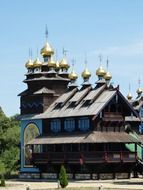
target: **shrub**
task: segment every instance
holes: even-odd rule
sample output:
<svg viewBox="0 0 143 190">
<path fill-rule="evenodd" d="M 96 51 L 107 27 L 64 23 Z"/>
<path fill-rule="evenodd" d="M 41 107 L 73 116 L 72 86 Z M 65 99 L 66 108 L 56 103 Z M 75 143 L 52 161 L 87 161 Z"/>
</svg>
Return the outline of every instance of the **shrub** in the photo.
<svg viewBox="0 0 143 190">
<path fill-rule="evenodd" d="M 65 188 L 68 184 L 68 180 L 65 167 L 62 165 L 60 170 L 59 177 L 60 184 L 62 188 Z"/>
</svg>

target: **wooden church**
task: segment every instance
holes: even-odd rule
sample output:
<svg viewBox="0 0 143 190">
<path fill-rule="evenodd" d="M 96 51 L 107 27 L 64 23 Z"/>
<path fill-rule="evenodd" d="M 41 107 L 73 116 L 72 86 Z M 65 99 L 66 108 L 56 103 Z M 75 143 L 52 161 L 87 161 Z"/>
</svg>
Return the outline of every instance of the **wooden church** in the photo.
<svg viewBox="0 0 143 190">
<path fill-rule="evenodd" d="M 23 82 L 27 84 L 27 89 L 19 94 L 20 98 L 20 105 L 21 113 L 20 117 L 21 123 L 21 159 L 20 178 L 34 178 L 57 179 L 61 165 L 65 166 L 69 179 L 101 179 L 128 178 L 135 166 L 137 161 L 137 146 L 138 140 L 130 135 L 125 131 L 127 124 L 124 117 L 132 115 L 138 119 L 138 114 L 134 110 L 130 104 L 119 91 L 119 87 L 113 87 L 110 81 L 112 77 L 109 71 L 105 71 L 101 65 L 96 71 L 98 79 L 95 85 L 91 85 L 89 81 L 91 74 L 86 66 L 82 74 L 83 81 L 81 89 L 76 85 L 77 75 L 73 68 L 71 72 L 68 72 L 69 66 L 66 55 L 63 55 L 63 59 L 59 62 L 53 59 L 54 50 L 46 40 L 45 46 L 40 50 L 43 57 L 43 63 L 38 58 L 32 62 L 31 56 L 26 64 L 27 71 L 26 78 Z M 135 151 L 130 151 L 127 147 L 131 143 Z"/>
<path fill-rule="evenodd" d="M 139 86 L 136 92 L 137 92 L 137 96 L 134 100 L 129 88 L 129 94 L 128 92 L 127 98 L 129 102 L 133 107 L 136 112 L 138 113 L 139 117 L 140 118 L 137 118 L 132 115 L 125 118 L 126 122 L 130 125 L 130 133 L 136 138 L 140 140 L 140 142 L 137 146 L 137 154 L 140 161 L 141 161 L 139 165 L 138 166 L 138 171 L 141 173 L 143 173 L 143 97 L 142 93 L 143 91 L 139 83 Z M 129 146 L 130 150 L 134 150 L 133 149 L 132 145 Z"/>
</svg>

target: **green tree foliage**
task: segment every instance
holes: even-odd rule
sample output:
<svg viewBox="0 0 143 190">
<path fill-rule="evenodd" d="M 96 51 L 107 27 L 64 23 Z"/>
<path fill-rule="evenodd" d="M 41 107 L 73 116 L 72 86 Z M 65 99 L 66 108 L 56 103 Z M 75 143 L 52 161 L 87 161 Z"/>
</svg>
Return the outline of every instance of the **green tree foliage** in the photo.
<svg viewBox="0 0 143 190">
<path fill-rule="evenodd" d="M 1 176 L 0 182 L 0 186 L 5 186 L 5 181 L 4 177 L 5 171 L 5 167 L 4 163 L 0 160 L 0 178 Z"/>
<path fill-rule="evenodd" d="M 4 175 L 5 171 L 5 166 L 3 162 L 2 161 L 1 159 L 0 161 L 0 175 Z"/>
<path fill-rule="evenodd" d="M 16 115 L 12 117 L 8 118 L 4 113 L 0 106 L 0 174 L 1 172 L 1 168 L 3 168 L 4 166 L 5 171 L 3 172 L 7 175 L 10 175 L 11 171 L 15 171 L 17 169 L 19 157 L 19 152 L 20 134 L 19 121 L 16 120 Z"/>
<path fill-rule="evenodd" d="M 60 184 L 62 188 L 65 188 L 68 184 L 68 180 L 65 167 L 62 165 L 60 170 L 59 177 Z"/>
<path fill-rule="evenodd" d="M 9 176 L 12 171 L 16 171 L 17 167 L 17 163 L 19 158 L 19 150 L 18 148 L 14 146 L 14 147 L 9 148 L 11 149 L 6 149 L 2 154 L 3 163 L 4 163 L 7 176 L 8 174 Z"/>
</svg>

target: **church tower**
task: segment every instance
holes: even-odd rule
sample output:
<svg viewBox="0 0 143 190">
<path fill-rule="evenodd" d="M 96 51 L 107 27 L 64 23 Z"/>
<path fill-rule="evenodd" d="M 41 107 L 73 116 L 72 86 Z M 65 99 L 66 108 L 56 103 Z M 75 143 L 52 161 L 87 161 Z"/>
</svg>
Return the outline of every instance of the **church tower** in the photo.
<svg viewBox="0 0 143 190">
<path fill-rule="evenodd" d="M 27 89 L 18 96 L 21 96 L 21 115 L 43 113 L 48 107 L 54 101 L 62 94 L 67 90 L 67 87 L 70 80 L 68 77 L 68 72 L 69 64 L 68 64 L 65 52 L 64 53 L 63 58 L 58 64 L 57 60 L 55 61 L 53 57 L 54 53 L 54 50 L 49 43 L 47 39 L 47 30 L 46 33 L 46 42 L 44 46 L 41 50 L 41 54 L 43 58 L 43 62 L 41 62 L 37 54 L 37 57 L 35 61 L 32 61 L 32 57 L 30 52 L 30 54 L 28 62 L 25 65 L 27 69 L 26 78 L 23 82 L 27 84 Z"/>
</svg>

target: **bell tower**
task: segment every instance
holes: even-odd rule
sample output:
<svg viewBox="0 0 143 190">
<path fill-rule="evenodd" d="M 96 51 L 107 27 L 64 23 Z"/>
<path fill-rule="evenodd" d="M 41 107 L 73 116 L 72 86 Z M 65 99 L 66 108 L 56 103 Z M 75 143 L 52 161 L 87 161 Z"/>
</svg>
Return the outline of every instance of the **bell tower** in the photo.
<svg viewBox="0 0 143 190">
<path fill-rule="evenodd" d="M 20 108 L 21 110 L 21 115 L 41 113 L 45 111 L 51 103 L 65 92 L 68 88 L 68 83 L 70 82 L 68 71 L 69 66 L 65 53 L 63 59 L 59 62 L 56 60 L 54 60 L 54 50 L 49 43 L 47 39 L 48 37 L 48 32 L 46 28 L 46 42 L 44 46 L 41 50 L 40 52 L 43 58 L 43 61 L 40 61 L 38 55 L 34 62 L 32 59 L 31 50 L 29 54 L 29 59 L 25 65 L 27 69 L 26 78 L 23 82 L 27 84 L 27 89 L 18 95 L 21 96 Z"/>
</svg>

